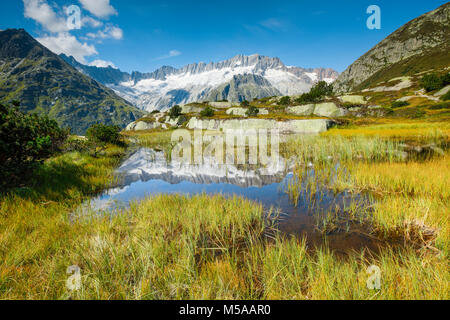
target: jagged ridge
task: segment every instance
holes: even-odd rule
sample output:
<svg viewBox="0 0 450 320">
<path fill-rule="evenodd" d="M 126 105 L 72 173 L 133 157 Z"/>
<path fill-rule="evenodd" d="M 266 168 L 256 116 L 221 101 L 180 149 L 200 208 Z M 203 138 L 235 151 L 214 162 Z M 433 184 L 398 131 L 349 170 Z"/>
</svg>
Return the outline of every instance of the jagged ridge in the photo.
<svg viewBox="0 0 450 320">
<path fill-rule="evenodd" d="M 142 116 L 142 112 L 107 88 L 76 70 L 62 59 L 43 46 L 22 29 L 10 29 L 0 32 L 0 102 L 7 103 L 13 100 L 20 100 L 22 111 L 46 114 L 58 121 L 61 126 L 71 128 L 74 133 L 83 134 L 90 125 L 99 122 L 118 125 L 124 127 L 130 122 Z"/>
<path fill-rule="evenodd" d="M 336 90 L 341 92 L 364 89 L 378 82 L 385 81 L 399 76 L 410 75 L 424 71 L 446 67 L 450 64 L 450 24 L 449 20 L 450 14 L 450 3 L 446 3 L 440 7 L 413 20 L 404 25 L 378 44 L 347 68 L 339 77 L 334 84 Z"/>
</svg>

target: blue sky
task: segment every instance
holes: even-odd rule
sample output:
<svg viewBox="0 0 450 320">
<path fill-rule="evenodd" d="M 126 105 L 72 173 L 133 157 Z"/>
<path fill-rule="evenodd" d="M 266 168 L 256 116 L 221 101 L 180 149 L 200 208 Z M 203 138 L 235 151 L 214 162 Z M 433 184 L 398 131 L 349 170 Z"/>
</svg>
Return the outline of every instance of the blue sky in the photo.
<svg viewBox="0 0 450 320">
<path fill-rule="evenodd" d="M 331 67 L 341 72 L 350 64 L 388 35 L 410 20 L 445 3 L 443 0 L 397 0 L 393 1 L 379 0 L 308 1 L 230 0 L 225 1 L 207 0 L 166 1 L 126 0 L 13 0 L 1 1 L 0 20 L 0 29 L 15 28 L 24 28 L 53 51 L 74 55 L 79 61 L 87 64 L 104 65 L 111 63 L 125 71 L 138 70 L 144 72 L 152 71 L 163 65 L 178 67 L 195 62 L 205 62 L 225 60 L 239 54 L 259 54 L 280 58 L 285 64 L 303 67 Z M 381 8 L 381 30 L 369 30 L 365 24 L 369 16 L 366 12 L 367 7 L 374 4 Z M 81 30 L 68 30 L 66 8 L 76 4 L 81 10 Z"/>
</svg>

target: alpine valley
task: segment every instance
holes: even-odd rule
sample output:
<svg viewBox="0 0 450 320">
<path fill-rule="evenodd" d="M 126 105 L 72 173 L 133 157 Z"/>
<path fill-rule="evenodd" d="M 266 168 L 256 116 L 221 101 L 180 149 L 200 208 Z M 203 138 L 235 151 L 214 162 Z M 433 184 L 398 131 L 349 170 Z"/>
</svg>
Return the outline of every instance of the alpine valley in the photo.
<svg viewBox="0 0 450 320">
<path fill-rule="evenodd" d="M 70 127 L 73 133 L 82 134 L 92 125 L 98 122 L 117 125 L 123 128 L 128 123 L 144 115 L 144 113 L 106 87 L 89 77 L 79 72 L 58 56 L 42 45 L 23 29 L 10 29 L 0 32 L 0 103 L 8 103 L 14 100 L 19 101 L 22 111 L 48 115 L 64 127 Z"/>
<path fill-rule="evenodd" d="M 112 89 L 120 96 L 142 109 L 148 111 L 159 110 L 164 111 L 177 104 L 184 104 L 202 101 L 218 101 L 241 102 L 273 96 L 297 95 L 309 91 L 313 84 L 322 80 L 331 83 L 338 77 L 338 73 L 331 69 L 320 68 L 310 69 L 285 65 L 280 59 L 263 56 L 256 54 L 248 56 L 239 55 L 224 61 L 213 63 L 193 63 L 178 69 L 168 66 L 164 66 L 151 73 L 134 72 L 130 74 L 111 67 L 103 68 L 88 66 L 79 63 L 73 58 L 62 54 L 61 57 L 67 62 L 80 71 Z"/>
</svg>

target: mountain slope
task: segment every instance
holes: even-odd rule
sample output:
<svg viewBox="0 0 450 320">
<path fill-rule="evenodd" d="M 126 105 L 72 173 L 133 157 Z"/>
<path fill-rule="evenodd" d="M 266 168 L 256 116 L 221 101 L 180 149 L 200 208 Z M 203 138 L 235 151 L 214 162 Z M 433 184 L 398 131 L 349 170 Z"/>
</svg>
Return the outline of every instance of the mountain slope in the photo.
<svg viewBox="0 0 450 320">
<path fill-rule="evenodd" d="M 114 92 L 79 72 L 59 57 L 43 46 L 22 29 L 10 29 L 0 32 L 0 102 L 8 102 L 12 100 L 20 100 L 22 111 L 47 114 L 58 122 L 62 127 L 71 127 L 73 133 L 83 134 L 90 125 L 98 122 L 118 125 L 122 127 L 144 114 L 122 98 L 118 97 Z"/>
<path fill-rule="evenodd" d="M 69 57 L 64 54 L 58 55 L 65 61 L 76 69 L 80 72 L 92 78 L 100 83 L 117 84 L 124 81 L 129 81 L 129 74 L 121 71 L 117 69 L 110 67 L 103 67 L 101 68 L 93 66 L 88 66 L 77 62 L 75 58 L 71 56 Z"/>
<path fill-rule="evenodd" d="M 378 82 L 388 80 L 399 76 L 410 75 L 432 69 L 440 69 L 450 65 L 450 3 L 446 3 L 440 7 L 413 20 L 403 26 L 393 33 L 348 67 L 338 78 L 334 84 L 335 89 L 341 92 L 364 89 Z"/>
<path fill-rule="evenodd" d="M 256 76 L 249 94 L 248 85 L 245 92 L 240 89 L 245 87 L 238 85 L 234 87 L 235 93 L 226 98 L 233 102 L 239 102 L 245 98 L 256 97 L 260 98 L 273 95 L 294 95 L 308 91 L 315 82 L 322 80 L 333 82 L 339 76 L 335 70 L 322 68 L 312 69 L 285 66 L 280 59 L 261 56 L 256 54 L 249 56 L 239 55 L 224 61 L 213 63 L 196 63 L 187 65 L 179 69 L 167 66 L 150 73 L 135 72 L 107 80 L 106 72 L 111 72 L 110 68 L 96 68 L 95 73 L 93 67 L 83 68 L 83 72 L 96 79 L 114 90 L 121 96 L 143 109 L 149 111 L 156 109 L 165 110 L 176 104 L 181 104 L 206 100 L 216 97 L 224 97 L 224 94 L 217 93 L 220 87 L 227 87 L 235 76 L 242 76 L 250 74 Z M 251 78 L 241 78 L 241 80 L 249 81 Z M 239 81 L 239 77 L 233 81 Z M 121 71 L 116 71 L 117 75 Z M 261 82 L 262 77 L 265 82 Z"/>
<path fill-rule="evenodd" d="M 266 97 L 282 95 L 276 88 L 274 88 L 266 79 L 261 76 L 250 74 L 243 75 L 236 75 L 228 82 L 221 85 L 210 92 L 207 98 L 210 101 L 219 101 L 223 100 L 234 101 L 242 101 L 244 100 L 251 101 L 256 98 L 258 99 Z"/>
</svg>

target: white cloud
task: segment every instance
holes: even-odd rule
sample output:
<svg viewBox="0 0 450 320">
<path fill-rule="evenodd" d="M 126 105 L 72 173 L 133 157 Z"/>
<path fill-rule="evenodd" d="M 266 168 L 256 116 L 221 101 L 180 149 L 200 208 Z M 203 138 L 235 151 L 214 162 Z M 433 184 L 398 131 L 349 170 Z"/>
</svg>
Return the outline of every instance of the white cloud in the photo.
<svg viewBox="0 0 450 320">
<path fill-rule="evenodd" d="M 109 67 L 109 66 L 113 68 L 118 69 L 114 64 L 114 63 L 108 61 L 97 59 L 99 60 L 95 60 L 90 63 L 89 62 L 89 66 L 93 66 L 101 68 L 105 68 Z"/>
<path fill-rule="evenodd" d="M 102 26 L 103 24 L 102 22 L 91 17 L 87 16 L 83 16 L 82 18 L 82 22 L 83 26 L 88 25 L 94 28 L 97 28 Z"/>
<path fill-rule="evenodd" d="M 23 0 L 24 6 L 24 17 L 30 18 L 34 20 L 40 24 L 47 30 L 54 33 L 68 31 L 68 26 L 65 17 L 58 15 L 48 3 L 44 0 Z"/>
<path fill-rule="evenodd" d="M 115 8 L 110 5 L 110 0 L 79 0 L 82 5 L 84 9 L 88 10 L 91 13 L 100 18 L 106 18 L 112 15 L 117 15 L 118 13 Z"/>
<path fill-rule="evenodd" d="M 179 56 L 183 53 L 177 50 L 170 50 L 168 54 L 161 56 L 155 59 L 158 60 L 167 59 L 173 57 Z"/>
<path fill-rule="evenodd" d="M 60 33 L 56 36 L 49 36 L 38 38 L 37 39 L 40 43 L 49 49 L 53 52 L 57 54 L 63 53 L 67 55 L 72 56 L 78 61 L 82 63 L 86 64 L 85 56 L 86 57 L 98 54 L 97 50 L 94 46 L 79 42 L 76 37 L 64 32 L 65 33 Z"/>
<path fill-rule="evenodd" d="M 260 22 L 260 25 L 268 29 L 275 30 L 284 30 L 285 28 L 285 23 L 282 21 L 278 19 L 274 18 L 270 18 Z"/>
<path fill-rule="evenodd" d="M 106 39 L 110 38 L 118 40 L 121 40 L 123 37 L 123 30 L 120 28 L 115 26 L 109 25 L 107 25 L 104 29 L 99 31 L 96 33 L 89 33 L 88 32 L 87 37 L 93 39 Z"/>
</svg>

